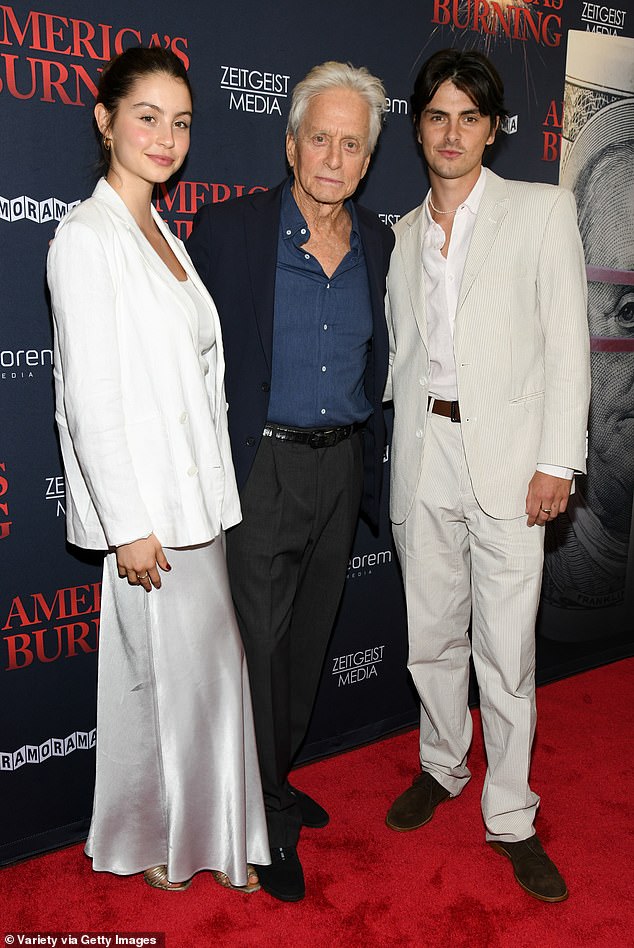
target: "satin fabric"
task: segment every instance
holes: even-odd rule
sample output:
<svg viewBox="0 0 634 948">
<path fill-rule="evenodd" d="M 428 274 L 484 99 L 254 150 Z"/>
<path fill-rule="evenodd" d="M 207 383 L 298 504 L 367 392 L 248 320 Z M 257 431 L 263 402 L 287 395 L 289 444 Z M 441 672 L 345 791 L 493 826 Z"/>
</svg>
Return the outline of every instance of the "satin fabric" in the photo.
<svg viewBox="0 0 634 948">
<path fill-rule="evenodd" d="M 107 554 L 104 565 L 99 666 L 96 782 L 92 823 L 86 849 L 95 870 L 128 874 L 166 863 L 170 882 L 182 882 L 204 868 L 224 871 L 236 886 L 247 883 L 246 863 L 269 863 L 268 841 L 260 784 L 246 664 L 231 602 L 222 538 L 193 548 L 165 550 L 172 571 L 162 574 L 162 588 L 148 593 L 118 577 L 115 553 Z"/>
</svg>

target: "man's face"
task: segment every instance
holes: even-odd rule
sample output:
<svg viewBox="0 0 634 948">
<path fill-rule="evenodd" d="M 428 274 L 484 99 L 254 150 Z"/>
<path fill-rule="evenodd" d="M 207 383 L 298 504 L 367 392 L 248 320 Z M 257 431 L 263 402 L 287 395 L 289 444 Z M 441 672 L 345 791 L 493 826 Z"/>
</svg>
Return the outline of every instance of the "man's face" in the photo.
<svg viewBox="0 0 634 948">
<path fill-rule="evenodd" d="M 369 106 L 357 92 L 343 88 L 336 88 L 314 96 L 309 102 L 296 139 L 287 134 L 286 145 L 287 160 L 293 171 L 295 180 L 294 191 L 297 200 L 324 205 L 338 205 L 353 195 L 360 181 L 366 173 L 370 158 L 368 151 L 369 121 Z"/>
<path fill-rule="evenodd" d="M 497 125 L 492 126 L 490 117 L 481 115 L 477 106 L 469 96 L 448 80 L 441 84 L 421 115 L 418 127 L 418 135 L 433 183 L 433 177 L 450 180 L 465 179 L 465 183 L 475 183 L 480 172 L 482 157 L 485 147 L 493 142 Z"/>
</svg>

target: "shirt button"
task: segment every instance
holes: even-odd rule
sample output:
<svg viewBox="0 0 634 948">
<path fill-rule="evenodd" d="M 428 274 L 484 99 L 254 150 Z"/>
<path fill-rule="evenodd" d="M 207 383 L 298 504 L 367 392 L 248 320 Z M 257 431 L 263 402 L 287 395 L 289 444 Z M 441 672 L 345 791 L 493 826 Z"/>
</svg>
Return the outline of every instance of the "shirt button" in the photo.
<svg viewBox="0 0 634 948">
<path fill-rule="evenodd" d="M 182 412 L 179 418 L 179 420 L 181 424 L 185 424 L 188 420 L 188 413 L 186 412 Z"/>
<path fill-rule="evenodd" d="M 322 365 L 321 370 L 322 372 L 326 372 L 326 366 L 324 365 Z"/>
<path fill-rule="evenodd" d="M 421 429 L 417 429 L 416 432 L 416 436 L 418 439 L 422 438 L 423 434 L 422 430 Z"/>
<path fill-rule="evenodd" d="M 310 259 L 310 255 L 307 253 L 304 255 L 306 260 L 309 260 Z"/>
<path fill-rule="evenodd" d="M 286 230 L 286 235 L 289 236 L 291 235 L 292 231 L 289 229 Z"/>
<path fill-rule="evenodd" d="M 327 414 L 326 413 L 326 409 L 324 408 L 322 408 L 320 413 L 323 415 Z"/>
<path fill-rule="evenodd" d="M 424 376 L 419 378 L 419 383 L 422 387 L 423 386 L 426 384 L 426 376 L 425 378 Z"/>
<path fill-rule="evenodd" d="M 328 324 L 323 324 L 323 328 L 325 332 L 328 328 Z"/>
<path fill-rule="evenodd" d="M 331 287 L 330 283 L 327 283 L 326 288 L 326 289 L 330 289 L 330 285 Z"/>
<path fill-rule="evenodd" d="M 302 228 L 300 231 L 301 234 L 304 235 L 307 233 L 306 228 Z"/>
<path fill-rule="evenodd" d="M 197 475 L 198 473 L 198 469 L 196 465 L 193 465 L 188 468 L 187 473 L 188 477 L 193 477 Z"/>
</svg>

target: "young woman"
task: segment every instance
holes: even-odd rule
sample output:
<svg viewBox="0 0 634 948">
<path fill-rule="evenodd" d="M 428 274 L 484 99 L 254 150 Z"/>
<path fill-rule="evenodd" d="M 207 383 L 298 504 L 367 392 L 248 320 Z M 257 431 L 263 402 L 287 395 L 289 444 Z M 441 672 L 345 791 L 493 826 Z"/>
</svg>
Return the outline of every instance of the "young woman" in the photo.
<svg viewBox="0 0 634 948">
<path fill-rule="evenodd" d="M 182 892 L 198 870 L 211 869 L 220 884 L 250 892 L 260 887 L 251 863 L 266 864 L 269 860 L 247 673 L 226 575 L 223 532 L 241 519 L 227 432 L 223 352 L 217 313 L 185 250 L 151 205 L 153 187 L 178 171 L 189 149 L 192 97 L 185 69 L 177 56 L 160 49 L 134 48 L 111 61 L 102 74 L 95 112 L 107 172 L 90 198 L 73 210 L 60 224 L 49 253 L 48 270 L 55 330 L 56 415 L 66 475 L 68 540 L 80 547 L 105 550 L 99 665 L 96 782 L 92 822 L 86 849 L 95 870 L 127 874 L 143 871 L 150 886 Z"/>
</svg>

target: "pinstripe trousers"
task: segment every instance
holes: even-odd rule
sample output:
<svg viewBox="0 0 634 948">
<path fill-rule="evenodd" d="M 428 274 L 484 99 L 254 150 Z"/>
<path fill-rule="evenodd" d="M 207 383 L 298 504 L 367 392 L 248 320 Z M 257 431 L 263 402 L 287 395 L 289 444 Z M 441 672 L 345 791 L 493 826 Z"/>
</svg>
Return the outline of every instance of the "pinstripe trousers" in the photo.
<svg viewBox="0 0 634 948">
<path fill-rule="evenodd" d="M 460 424 L 432 413 L 428 414 L 420 478 L 412 509 L 404 523 L 392 525 L 403 574 L 407 603 L 409 646 L 408 666 L 421 700 L 420 765 L 456 797 L 471 777 L 466 762 L 472 735 L 472 723 L 468 705 L 469 657 L 472 653 L 480 692 L 480 704 L 487 760 L 482 806 L 487 838 L 511 842 L 531 837 L 539 798 L 529 787 L 530 758 L 536 719 L 534 674 L 535 664 L 534 627 L 540 592 L 543 557 L 543 528 L 526 526 L 526 516 L 509 520 L 494 519 L 483 512 L 474 495 L 463 448 Z M 467 633 L 471 618 L 471 642 Z"/>
</svg>

